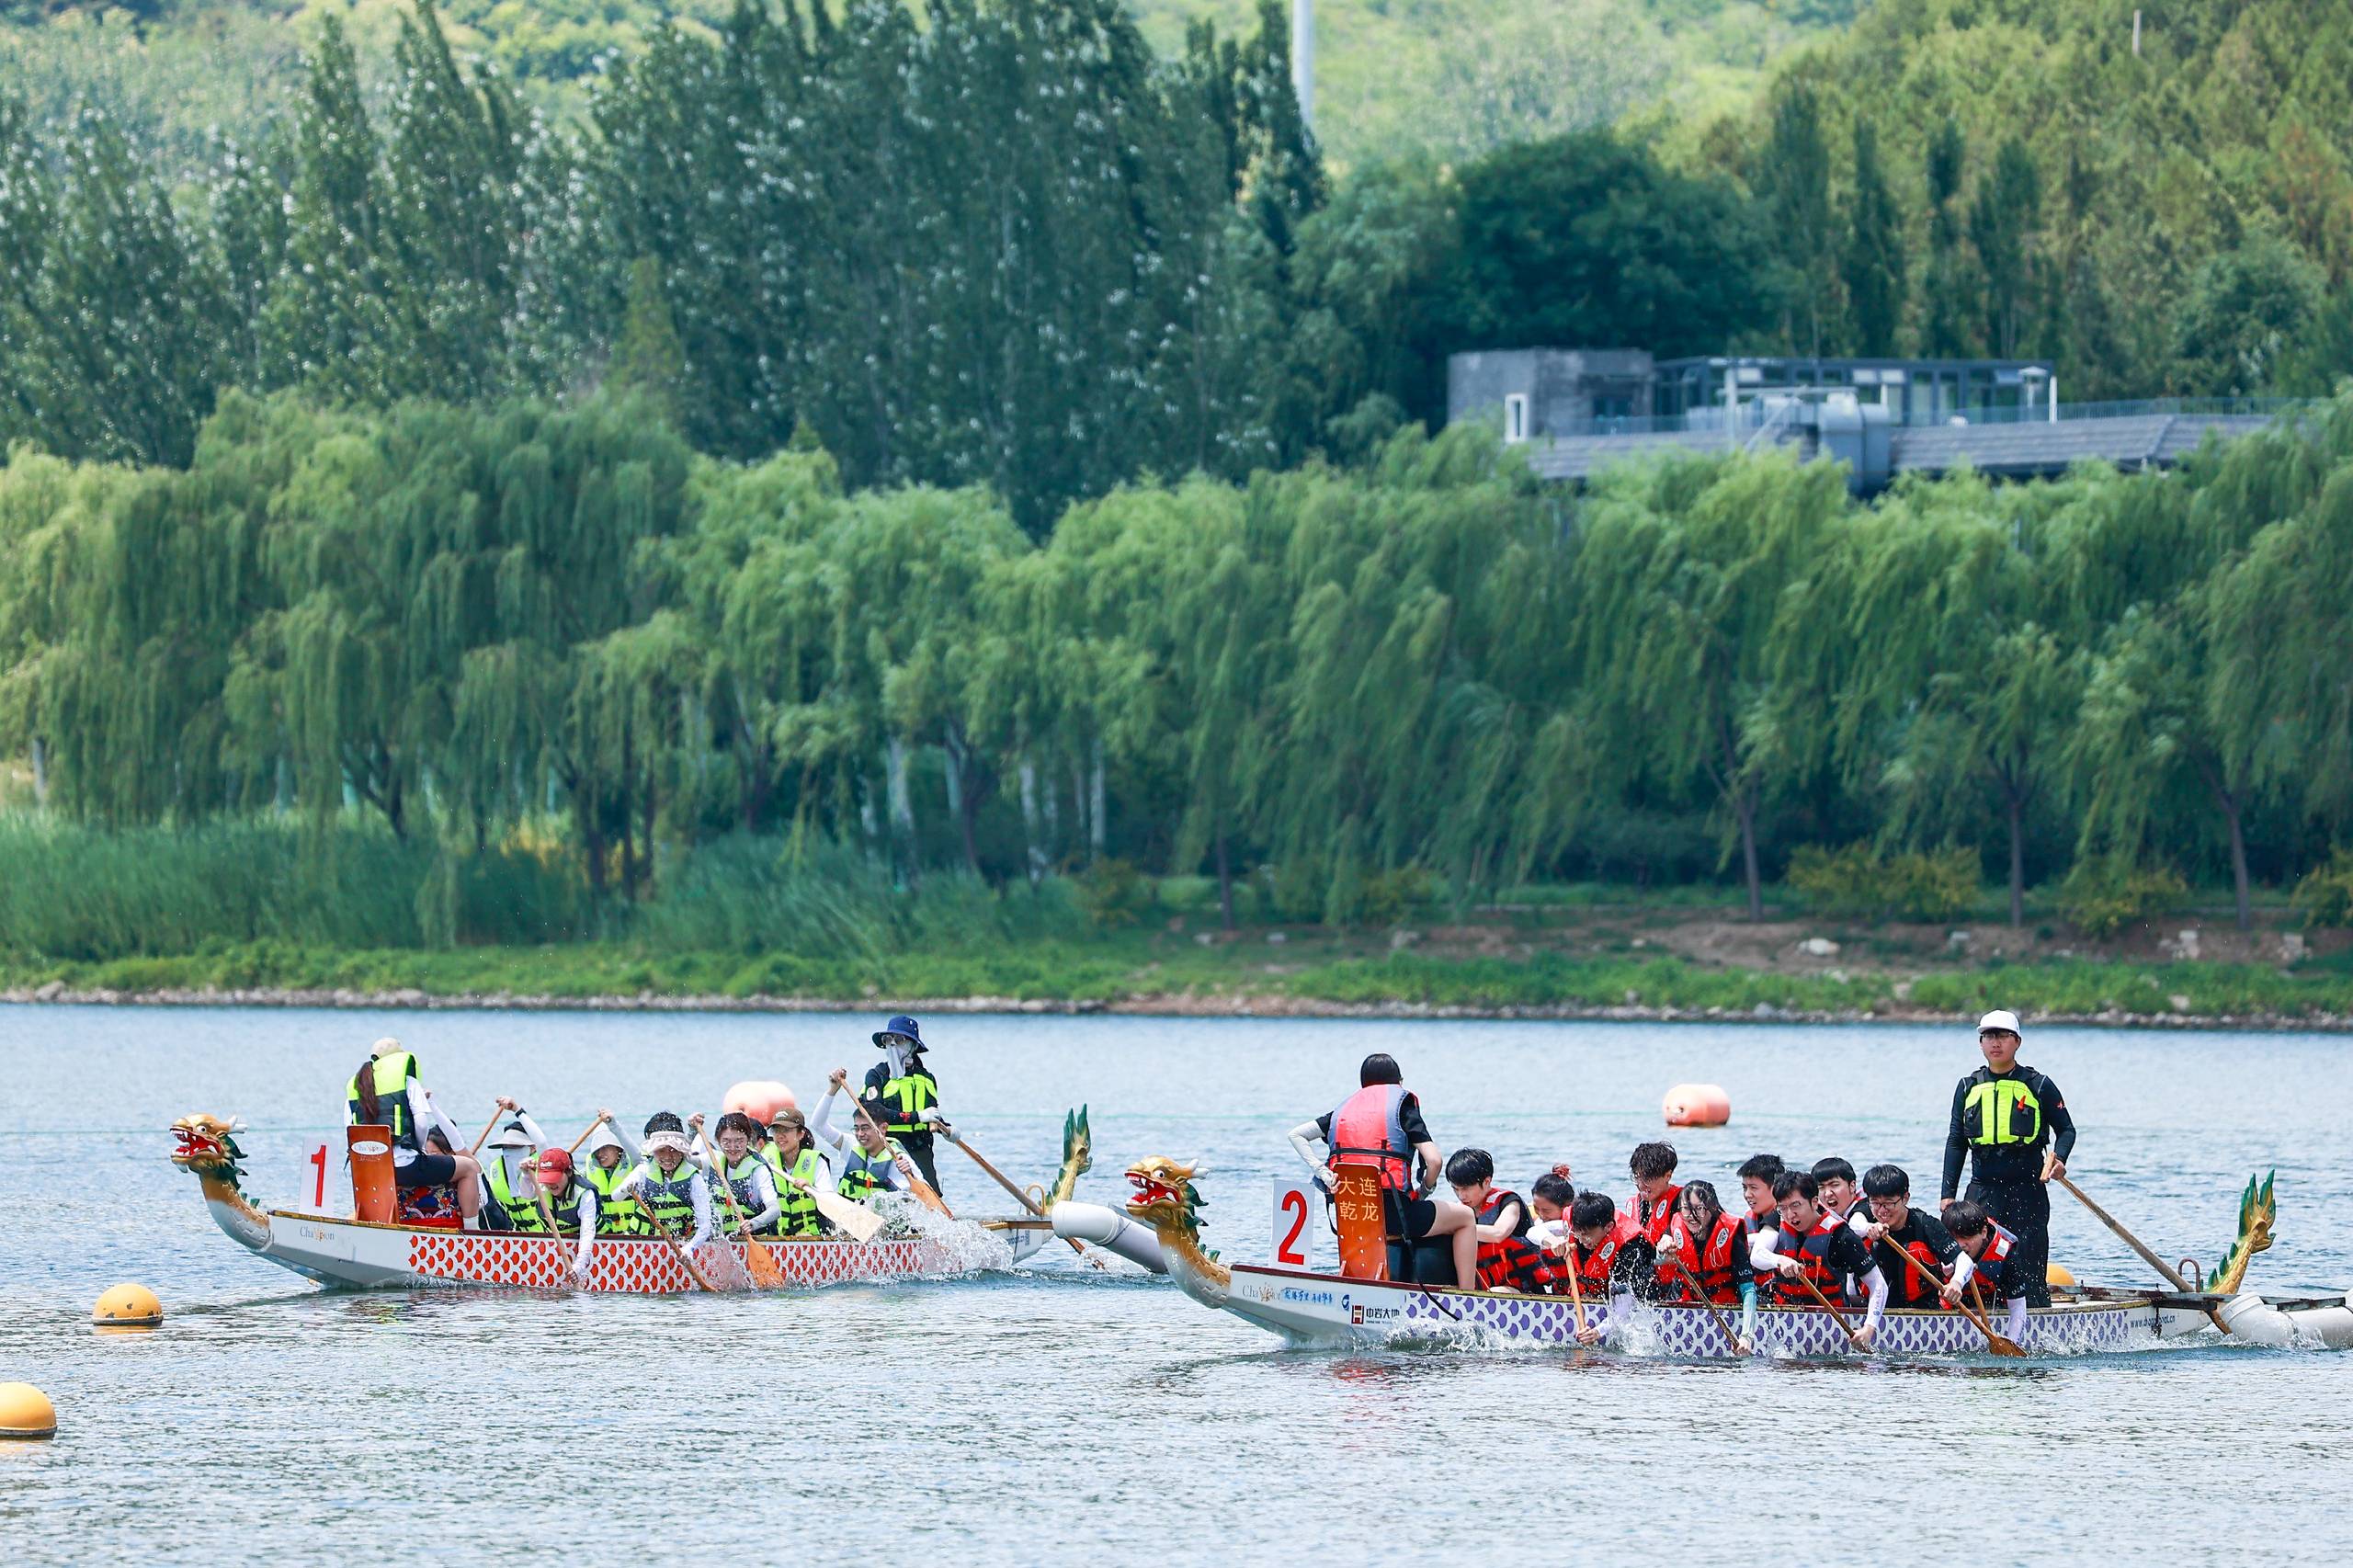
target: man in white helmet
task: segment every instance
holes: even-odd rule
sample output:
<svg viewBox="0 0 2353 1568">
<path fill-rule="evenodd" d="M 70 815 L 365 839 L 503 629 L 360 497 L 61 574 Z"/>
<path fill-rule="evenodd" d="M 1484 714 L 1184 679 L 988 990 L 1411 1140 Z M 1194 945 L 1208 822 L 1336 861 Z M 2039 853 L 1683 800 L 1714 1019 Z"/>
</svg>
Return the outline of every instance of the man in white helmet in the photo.
<svg viewBox="0 0 2353 1568">
<path fill-rule="evenodd" d="M 2007 1010 L 1985 1013 L 1977 1028 L 1984 1064 L 1960 1081 L 1953 1098 L 1943 1167 L 1940 1208 L 1949 1208 L 1957 1200 L 1964 1162 L 1971 1166 L 1967 1196 L 2018 1238 L 2011 1254 L 2012 1277 L 2023 1286 L 2030 1305 L 2048 1305 L 2049 1179 L 2064 1172 L 2077 1132 L 2058 1088 L 2048 1077 L 2017 1062 L 2022 1040 L 2018 1017 Z"/>
</svg>

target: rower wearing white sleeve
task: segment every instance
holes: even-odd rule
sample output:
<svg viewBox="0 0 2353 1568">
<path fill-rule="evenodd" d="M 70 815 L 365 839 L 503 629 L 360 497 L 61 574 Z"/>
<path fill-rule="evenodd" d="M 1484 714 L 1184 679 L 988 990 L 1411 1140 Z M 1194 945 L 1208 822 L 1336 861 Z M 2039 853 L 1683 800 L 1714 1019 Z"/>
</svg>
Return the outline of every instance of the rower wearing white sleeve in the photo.
<svg viewBox="0 0 2353 1568">
<path fill-rule="evenodd" d="M 1785 1170 L 1773 1183 L 1781 1221 L 1771 1254 L 1771 1267 L 1781 1281 L 1776 1292 L 1782 1305 L 1813 1305 L 1816 1293 L 1834 1303 L 1848 1279 L 1859 1279 L 1868 1292 L 1868 1321 L 1856 1335 L 1859 1347 L 1869 1348 L 1876 1337 L 1887 1304 L 1889 1282 L 1873 1259 L 1870 1245 L 1837 1216 L 1823 1210 L 1818 1203 L 1819 1187 L 1811 1172 Z M 1765 1267 L 1756 1244 L 1752 1244 L 1751 1263 Z"/>
<path fill-rule="evenodd" d="M 534 1168 L 539 1152 L 546 1145 L 545 1135 L 533 1119 L 511 1098 L 501 1096 L 496 1104 L 510 1114 L 510 1120 L 492 1137 L 487 1146 L 493 1156 L 483 1164 L 486 1197 L 504 1215 L 510 1230 L 535 1233 L 546 1228 L 537 1210 Z"/>
<path fill-rule="evenodd" d="M 723 1114 L 717 1126 L 717 1159 L 705 1162 L 715 1173 L 715 1179 L 725 1184 L 720 1201 L 731 1235 L 774 1234 L 780 1208 L 773 1170 L 750 1146 L 750 1119 L 740 1111 Z"/>
<path fill-rule="evenodd" d="M 551 1148 L 541 1152 L 535 1164 L 534 1174 L 538 1197 L 533 1204 L 542 1227 L 551 1220 L 557 1235 L 577 1235 L 577 1246 L 570 1275 L 575 1287 L 586 1283 L 598 1227 L 598 1204 L 595 1188 L 575 1177 L 574 1162 L 566 1150 Z"/>
<path fill-rule="evenodd" d="M 910 1191 L 915 1171 L 904 1154 L 891 1143 L 881 1123 L 871 1115 L 866 1101 L 853 1101 L 853 1131 L 847 1137 L 832 1124 L 832 1112 L 837 1097 L 844 1096 L 847 1072 L 836 1068 L 830 1075 L 828 1092 L 820 1102 L 809 1131 L 840 1155 L 840 1175 L 836 1189 L 841 1196 L 863 1202 L 880 1191 Z"/>
<path fill-rule="evenodd" d="M 780 1206 L 779 1231 L 784 1236 L 814 1236 L 822 1233 L 822 1224 L 813 1193 L 821 1187 L 828 1191 L 837 1190 L 832 1171 L 801 1112 L 792 1106 L 778 1110 L 770 1128 L 771 1140 L 763 1152 L 777 1183 Z"/>
<path fill-rule="evenodd" d="M 404 1190 L 455 1186 L 465 1228 L 478 1228 L 479 1170 L 472 1157 L 454 1152 L 459 1139 L 453 1127 L 445 1135 L 445 1148 L 435 1151 L 426 1142 L 427 1130 L 447 1119 L 432 1110 L 430 1097 L 417 1077 L 415 1058 L 392 1038 L 381 1039 L 347 1086 L 347 1125 L 386 1127 L 391 1136 L 395 1186 Z"/>
<path fill-rule="evenodd" d="M 646 1158 L 632 1174 L 628 1185 L 632 1197 L 676 1239 L 680 1239 L 691 1251 L 713 1234 L 712 1203 L 709 1184 L 701 1170 L 689 1160 L 691 1147 L 682 1121 L 672 1112 L 658 1112 L 646 1123 L 644 1143 Z"/>
</svg>

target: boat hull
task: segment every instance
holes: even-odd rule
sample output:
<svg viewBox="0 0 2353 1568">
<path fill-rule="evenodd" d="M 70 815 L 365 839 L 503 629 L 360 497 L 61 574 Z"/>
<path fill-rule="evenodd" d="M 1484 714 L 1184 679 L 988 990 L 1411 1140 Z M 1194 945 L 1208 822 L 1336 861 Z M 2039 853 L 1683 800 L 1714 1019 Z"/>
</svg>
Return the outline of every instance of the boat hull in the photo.
<svg viewBox="0 0 2353 1568">
<path fill-rule="evenodd" d="M 657 1238 L 601 1237 L 595 1243 L 586 1280 L 575 1286 L 570 1272 L 577 1253 L 577 1238 L 403 1227 L 283 1210 L 268 1212 L 267 1239 L 256 1254 L 322 1284 L 345 1288 L 576 1289 L 597 1293 L 676 1294 L 699 1290 L 673 1248 Z M 763 1244 L 787 1286 L 802 1287 L 956 1273 L 1017 1262 L 1033 1253 L 1045 1238 L 1040 1232 L 966 1226 L 949 1234 L 859 1243 L 819 1237 Z M 745 1243 L 712 1241 L 697 1251 L 697 1266 L 714 1282 L 746 1280 Z"/>
<path fill-rule="evenodd" d="M 1419 1287 L 1233 1265 L 1221 1282 L 1172 1256 L 1172 1271 L 1189 1295 L 1298 1343 L 1374 1344 L 1402 1339 L 1469 1337 L 1484 1343 L 1556 1345 L 1576 1344 L 1577 1306 L 1567 1298 Z M 2066 1303 L 2029 1311 L 2022 1347 L 2040 1355 L 2117 1349 L 2209 1329 L 2208 1319 L 2200 1311 L 2140 1299 Z M 1583 1312 L 1612 1348 L 1665 1356 L 1720 1359 L 1734 1353 L 1708 1309 L 1695 1305 L 1636 1305 L 1620 1316 L 1606 1302 L 1587 1301 Z M 1960 1313 L 1893 1310 L 1885 1313 L 1871 1356 L 1944 1356 L 1983 1353 L 1986 1340 L 1971 1321 Z M 1762 1354 L 1788 1357 L 1848 1356 L 1857 1353 L 1832 1316 L 1818 1310 L 1768 1308 L 1759 1312 L 1756 1347 Z M 1738 1327 L 1738 1308 L 1724 1310 L 1728 1324 Z"/>
</svg>

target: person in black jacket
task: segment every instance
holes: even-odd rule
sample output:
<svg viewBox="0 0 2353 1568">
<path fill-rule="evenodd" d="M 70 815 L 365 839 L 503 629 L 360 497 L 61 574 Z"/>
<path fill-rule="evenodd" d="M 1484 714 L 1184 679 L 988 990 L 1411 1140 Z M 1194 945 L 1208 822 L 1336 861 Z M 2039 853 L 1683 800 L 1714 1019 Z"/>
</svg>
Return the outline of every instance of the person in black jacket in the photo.
<svg viewBox="0 0 2353 1568">
<path fill-rule="evenodd" d="M 938 1085 L 926 1060 L 927 1049 L 921 1037 L 918 1020 L 909 1016 L 894 1016 L 871 1038 L 886 1057 L 869 1071 L 859 1097 L 888 1136 L 903 1148 L 927 1186 L 941 1190 L 935 1161 L 935 1132 L 953 1137 L 953 1131 L 938 1108 Z"/>
<path fill-rule="evenodd" d="M 2018 1019 L 2009 1011 L 1995 1011 L 1981 1018 L 1978 1040 L 1986 1063 L 1960 1081 L 1954 1092 L 1943 1167 L 1939 1209 L 1948 1209 L 1957 1200 L 1964 1161 L 1971 1168 L 1966 1195 L 2018 1237 L 2010 1266 L 2030 1305 L 2049 1305 L 2049 1179 L 2064 1172 L 2077 1132 L 2058 1088 L 2047 1076 L 2017 1062 L 2021 1039 Z"/>
</svg>

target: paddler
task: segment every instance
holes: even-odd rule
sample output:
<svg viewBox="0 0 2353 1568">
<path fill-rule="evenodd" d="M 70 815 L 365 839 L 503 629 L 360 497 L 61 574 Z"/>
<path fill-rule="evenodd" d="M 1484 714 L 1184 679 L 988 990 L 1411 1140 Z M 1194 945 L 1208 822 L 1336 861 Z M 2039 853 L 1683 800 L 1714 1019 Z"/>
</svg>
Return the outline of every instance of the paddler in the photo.
<svg viewBox="0 0 2353 1568">
<path fill-rule="evenodd" d="M 1447 1162 L 1445 1174 L 1457 1199 L 1477 1215 L 1477 1282 L 1479 1289 L 1541 1293 L 1551 1277 L 1543 1253 L 1525 1240 L 1532 1223 L 1529 1210 L 1516 1193 L 1495 1186 L 1493 1157 L 1482 1149 L 1458 1150 Z"/>
<path fill-rule="evenodd" d="M 1754 1256 L 1760 1235 L 1769 1238 L 1763 1244 L 1768 1248 L 1775 1243 L 1779 1223 L 1778 1201 L 1774 1196 L 1774 1185 L 1786 1167 L 1779 1155 L 1760 1153 L 1745 1161 L 1736 1170 L 1745 1210 L 1740 1217 L 1745 1251 Z M 1775 1275 L 1770 1269 L 1756 1269 L 1753 1281 L 1760 1295 L 1769 1292 Z"/>
<path fill-rule="evenodd" d="M 1677 1213 L 1681 1189 L 1673 1180 L 1678 1161 L 1673 1145 L 1654 1141 L 1637 1144 L 1628 1162 L 1635 1191 L 1626 1209 L 1642 1235 L 1655 1250 Z M 1672 1266 L 1661 1256 L 1659 1284 L 1663 1290 L 1680 1286 Z"/>
<path fill-rule="evenodd" d="M 644 1236 L 651 1233 L 628 1185 L 639 1157 L 627 1147 L 607 1111 L 599 1111 L 597 1122 L 587 1140 L 588 1161 L 575 1165 L 576 1177 L 597 1194 L 598 1204 L 597 1221 L 600 1235 Z"/>
<path fill-rule="evenodd" d="M 1988 1302 L 2000 1301 L 2006 1312 L 2006 1336 L 2017 1341 L 2025 1332 L 2031 1280 L 2021 1275 L 2018 1264 L 2018 1237 L 1993 1221 L 1983 1207 L 1968 1199 L 1953 1202 L 1943 1213 L 1944 1226 L 1959 1247 L 1966 1267 L 1960 1265 L 1941 1293 L 1946 1303 L 1955 1305 L 1974 1284 L 1976 1297 Z"/>
<path fill-rule="evenodd" d="M 1740 1219 L 1725 1212 L 1711 1182 L 1692 1181 L 1681 1188 L 1677 1212 L 1658 1243 L 1665 1279 L 1672 1285 L 1664 1301 L 1696 1303 L 1704 1301 L 1722 1306 L 1742 1306 L 1739 1352 L 1745 1355 L 1753 1346 L 1758 1291 L 1747 1251 L 1746 1234 Z M 1669 1258 L 1678 1259 L 1683 1267 L 1677 1270 Z"/>
<path fill-rule="evenodd" d="M 1344 1163 L 1369 1165 L 1376 1171 L 1383 1198 L 1388 1235 L 1409 1244 L 1432 1236 L 1450 1236 L 1455 1280 L 1461 1288 L 1473 1289 L 1476 1278 L 1476 1215 L 1461 1203 L 1426 1197 L 1442 1175 L 1442 1158 L 1424 1121 L 1416 1096 L 1403 1087 L 1401 1069 L 1392 1056 L 1376 1051 L 1359 1063 L 1360 1088 L 1332 1112 L 1290 1131 L 1290 1144 L 1328 1196 L 1336 1190 L 1337 1168 Z M 1328 1145 L 1329 1157 L 1319 1161 L 1313 1146 L 1317 1140 Z M 1416 1187 L 1413 1172 L 1417 1160 L 1422 1175 Z"/>
<path fill-rule="evenodd" d="M 934 1132 L 953 1133 L 938 1108 L 938 1085 L 925 1059 L 927 1049 L 921 1037 L 918 1020 L 909 1016 L 893 1016 L 871 1039 L 884 1051 L 884 1059 L 868 1071 L 860 1098 L 877 1117 L 887 1137 L 903 1148 L 926 1183 L 938 1192 L 940 1188 L 934 1160 Z"/>
<path fill-rule="evenodd" d="M 733 1199 L 733 1209 L 722 1215 L 724 1227 L 733 1237 L 774 1234 L 780 1208 L 773 1173 L 767 1162 L 750 1150 L 752 1119 L 741 1112 L 723 1113 L 716 1128 L 716 1159 L 706 1164 L 716 1180 L 725 1183 L 726 1194 Z M 702 1118 L 699 1113 L 688 1123 L 698 1136 L 702 1135 Z M 728 1209 L 723 1198 L 721 1208 Z"/>
<path fill-rule="evenodd" d="M 1946 1277 L 1958 1267 L 1964 1284 L 1972 1268 L 1940 1219 L 1911 1205 L 1908 1172 L 1884 1163 L 1865 1172 L 1862 1184 L 1869 1217 L 1859 1219 L 1865 1242 L 1871 1244 L 1881 1267 L 1900 1258 L 1904 1264 L 1890 1274 L 1890 1305 L 1906 1309 L 1933 1308 Z"/>
<path fill-rule="evenodd" d="M 598 1231 L 599 1207 L 595 1189 L 575 1177 L 574 1163 L 569 1152 L 558 1147 L 541 1150 L 533 1167 L 534 1184 L 559 1236 L 577 1236 L 578 1245 L 570 1276 L 575 1287 L 585 1285 L 588 1278 L 594 1243 Z M 543 1231 L 545 1222 L 535 1211 L 534 1219 L 541 1221 L 529 1228 Z"/>
<path fill-rule="evenodd" d="M 1853 1220 L 1864 1197 L 1858 1186 L 1855 1166 L 1845 1158 L 1831 1156 L 1816 1161 L 1811 1169 L 1820 1194 L 1819 1202 L 1824 1209 L 1844 1221 Z"/>
<path fill-rule="evenodd" d="M 1631 1212 L 1622 1214 L 1607 1192 L 1579 1192 L 1569 1212 L 1569 1238 L 1565 1262 L 1577 1277 L 1579 1294 L 1590 1301 L 1610 1301 L 1612 1320 L 1621 1320 L 1631 1299 L 1658 1300 L 1656 1249 L 1643 1237 Z M 1590 1322 L 1574 1335 L 1581 1344 L 1596 1344 L 1604 1336 L 1602 1325 Z"/>
<path fill-rule="evenodd" d="M 511 1097 L 500 1096 L 495 1104 L 511 1118 L 489 1141 L 487 1146 L 494 1156 L 484 1163 L 483 1174 L 488 1198 L 509 1230 L 532 1233 L 545 1229 L 536 1204 L 537 1189 L 533 1174 L 538 1153 L 548 1142 L 540 1128 Z"/>
<path fill-rule="evenodd" d="M 1872 1258 L 1870 1247 L 1845 1221 L 1820 1208 L 1818 1186 L 1810 1172 L 1785 1170 L 1773 1184 L 1781 1221 L 1769 1247 L 1764 1245 L 1762 1233 L 1751 1247 L 1754 1267 L 1778 1274 L 1777 1299 L 1785 1306 L 1817 1305 L 1807 1282 L 1834 1302 L 1843 1294 L 1848 1278 L 1859 1279 L 1868 1298 L 1867 1321 L 1856 1335 L 1859 1347 L 1869 1348 L 1875 1338 L 1887 1303 L 1890 1285 Z"/>
<path fill-rule="evenodd" d="M 1940 1206 L 1948 1210 L 1956 1201 L 1964 1159 L 1972 1170 L 1965 1198 L 1977 1203 L 2017 1237 L 2013 1267 L 2031 1305 L 2048 1305 L 2049 1180 L 2064 1174 L 2077 1131 L 2058 1088 L 2048 1077 L 2017 1062 L 2022 1038 L 2014 1013 L 1996 1009 L 1980 1019 L 1977 1037 L 1985 1063 L 1961 1080 L 1954 1092 L 1944 1159 Z"/>
<path fill-rule="evenodd" d="M 777 1183 L 780 1210 L 779 1233 L 786 1237 L 819 1235 L 824 1225 L 812 1193 L 820 1187 L 833 1187 L 835 1179 L 800 1109 L 789 1106 L 777 1112 L 769 1129 L 771 1136 L 764 1153 Z"/>
<path fill-rule="evenodd" d="M 837 1096 L 846 1096 L 847 1070 L 837 1068 L 830 1074 L 828 1092 L 821 1100 L 810 1130 L 821 1142 L 832 1147 L 840 1158 L 839 1195 L 863 1203 L 878 1192 L 911 1190 L 905 1178 L 914 1174 L 913 1161 L 892 1143 L 870 1103 L 853 1099 L 853 1131 L 847 1136 L 833 1127 L 830 1116 Z"/>
<path fill-rule="evenodd" d="M 644 1131 L 645 1159 L 632 1171 L 628 1186 L 632 1198 L 661 1221 L 673 1238 L 681 1240 L 689 1250 L 708 1240 L 713 1232 L 712 1200 L 707 1178 L 690 1158 L 691 1145 L 680 1118 L 665 1110 L 649 1119 Z"/>
<path fill-rule="evenodd" d="M 462 1135 L 434 1103 L 429 1091 L 418 1080 L 415 1055 L 402 1049 L 397 1039 L 381 1039 L 347 1087 L 347 1125 L 387 1127 L 391 1132 L 395 1187 L 404 1189 L 454 1187 L 464 1230 L 479 1230 L 482 1201 L 481 1169 L 472 1155 L 454 1152 Z M 428 1130 L 441 1133 L 443 1148 L 428 1150 L 424 1136 Z"/>
</svg>

